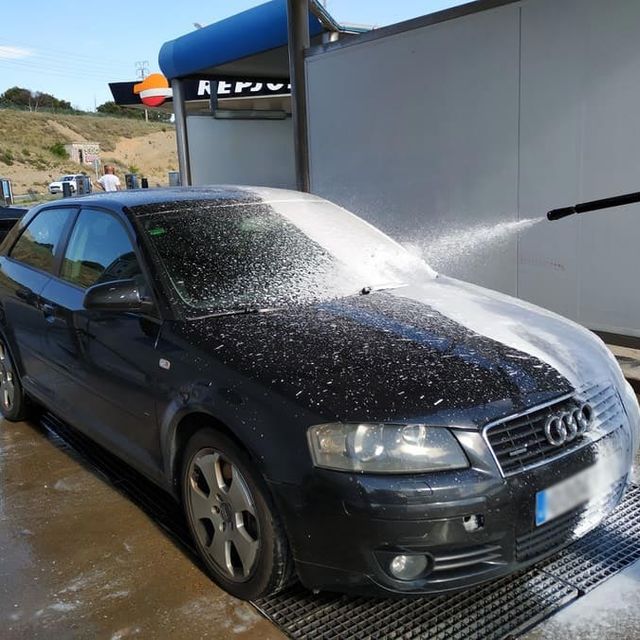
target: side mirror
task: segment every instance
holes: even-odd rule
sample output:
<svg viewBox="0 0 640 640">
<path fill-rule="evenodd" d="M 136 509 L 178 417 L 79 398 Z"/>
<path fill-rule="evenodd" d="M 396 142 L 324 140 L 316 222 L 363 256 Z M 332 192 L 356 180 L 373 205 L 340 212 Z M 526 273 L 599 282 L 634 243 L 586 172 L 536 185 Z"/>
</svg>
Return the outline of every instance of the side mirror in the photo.
<svg viewBox="0 0 640 640">
<path fill-rule="evenodd" d="M 142 298 L 137 285 L 134 280 L 129 279 L 97 284 L 89 288 L 85 295 L 83 303 L 84 307 L 88 310 L 141 313 L 148 312 L 153 308 L 153 303 Z"/>
</svg>

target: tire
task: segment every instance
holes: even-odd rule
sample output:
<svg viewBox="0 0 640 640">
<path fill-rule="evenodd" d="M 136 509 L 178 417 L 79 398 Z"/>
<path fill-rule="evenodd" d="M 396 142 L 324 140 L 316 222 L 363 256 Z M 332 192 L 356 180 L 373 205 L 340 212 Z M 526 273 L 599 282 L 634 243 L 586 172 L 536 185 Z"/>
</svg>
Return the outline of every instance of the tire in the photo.
<svg viewBox="0 0 640 640">
<path fill-rule="evenodd" d="M 31 408 L 27 397 L 24 391 L 17 371 L 15 367 L 11 356 L 4 339 L 0 336 L 0 412 L 5 419 L 12 422 L 22 421 L 28 417 Z"/>
<path fill-rule="evenodd" d="M 192 436 L 185 449 L 182 459 L 181 484 L 182 499 L 189 527 L 199 553 L 211 578 L 227 592 L 240 599 L 253 600 L 278 592 L 290 582 L 293 572 L 293 563 L 285 533 L 264 480 L 243 450 L 229 438 L 212 428 L 203 428 Z"/>
</svg>

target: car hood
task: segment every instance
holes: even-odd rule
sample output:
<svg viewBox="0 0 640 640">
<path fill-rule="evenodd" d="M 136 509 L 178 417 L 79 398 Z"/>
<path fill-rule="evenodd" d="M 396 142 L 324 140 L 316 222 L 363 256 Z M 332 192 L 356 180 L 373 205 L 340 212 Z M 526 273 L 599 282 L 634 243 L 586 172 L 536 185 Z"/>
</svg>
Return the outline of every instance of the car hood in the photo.
<svg viewBox="0 0 640 640">
<path fill-rule="evenodd" d="M 600 381 L 610 382 L 620 371 L 600 340 L 587 330 L 555 314 L 516 299 L 439 275 L 429 282 L 410 287 L 252 315 L 212 317 L 184 323 L 189 341 L 198 344 L 218 361 L 328 421 L 416 421 L 478 428 L 487 423 Z"/>
</svg>

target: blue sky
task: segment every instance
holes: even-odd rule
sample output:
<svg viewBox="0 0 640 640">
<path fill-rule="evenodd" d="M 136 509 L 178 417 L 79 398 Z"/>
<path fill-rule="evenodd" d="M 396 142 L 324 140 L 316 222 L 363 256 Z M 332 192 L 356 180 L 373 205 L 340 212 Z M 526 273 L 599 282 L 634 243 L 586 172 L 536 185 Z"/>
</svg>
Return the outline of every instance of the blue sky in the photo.
<svg viewBox="0 0 640 640">
<path fill-rule="evenodd" d="M 261 3 L 265 0 L 181 0 L 177 2 L 163 2 L 111 0 L 100 2 L 72 2 L 68 0 L 28 0 L 24 2 L 3 2 L 0 21 L 0 92 L 16 85 L 53 94 L 77 107 L 89 110 L 111 98 L 107 82 L 134 80 L 136 76 L 135 61 L 149 61 L 149 72 L 158 71 L 157 55 L 162 43 L 195 29 L 193 23 L 207 25 Z M 463 3 L 458 0 L 327 0 L 327 8 L 338 21 L 382 26 Z M 179 8 L 174 12 L 164 9 L 172 6 Z"/>
</svg>

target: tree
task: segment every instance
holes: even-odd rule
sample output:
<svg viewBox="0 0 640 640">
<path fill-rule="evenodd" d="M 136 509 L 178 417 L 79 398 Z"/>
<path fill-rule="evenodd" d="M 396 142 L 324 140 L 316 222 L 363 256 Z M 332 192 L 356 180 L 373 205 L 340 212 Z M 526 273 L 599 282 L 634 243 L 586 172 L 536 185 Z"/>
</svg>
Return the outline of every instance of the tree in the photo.
<svg viewBox="0 0 640 640">
<path fill-rule="evenodd" d="M 70 102 L 56 98 L 51 94 L 40 92 L 36 92 L 32 94 L 42 108 L 64 110 L 72 110 L 72 106 Z"/>
<path fill-rule="evenodd" d="M 30 111 L 38 111 L 38 109 L 72 111 L 71 102 L 61 100 L 50 94 L 38 91 L 34 91 L 21 87 L 14 86 L 0 95 L 0 106 L 28 109 Z"/>
<path fill-rule="evenodd" d="M 98 112 L 118 117 L 124 117 L 136 119 L 145 119 L 144 110 L 118 105 L 112 101 L 108 101 L 96 107 Z M 164 111 L 149 109 L 148 112 L 149 121 L 155 121 L 166 122 L 170 121 L 171 114 Z"/>
<path fill-rule="evenodd" d="M 0 103 L 4 105 L 11 106 L 28 107 L 31 96 L 31 92 L 26 89 L 15 86 L 6 90 L 4 93 L 0 95 Z"/>
<path fill-rule="evenodd" d="M 136 110 L 125 107 L 118 105 L 113 101 L 108 101 L 96 107 L 98 112 L 110 115 L 134 118 L 139 118 L 140 116 L 136 111 Z"/>
</svg>

